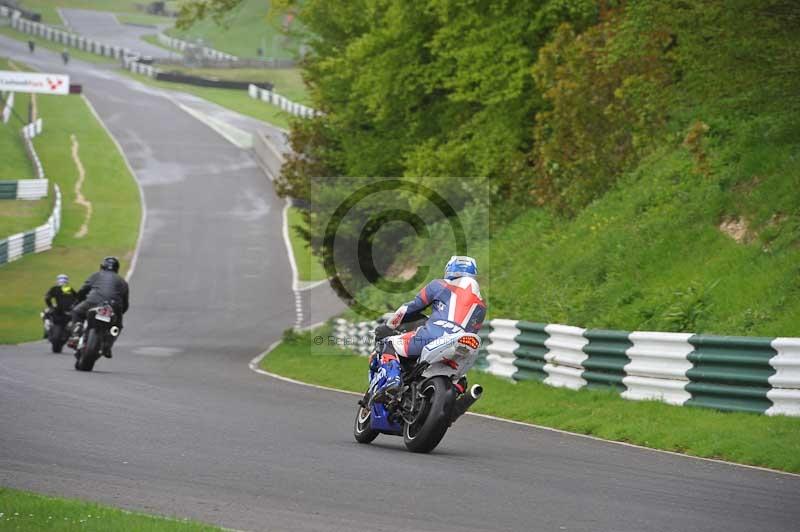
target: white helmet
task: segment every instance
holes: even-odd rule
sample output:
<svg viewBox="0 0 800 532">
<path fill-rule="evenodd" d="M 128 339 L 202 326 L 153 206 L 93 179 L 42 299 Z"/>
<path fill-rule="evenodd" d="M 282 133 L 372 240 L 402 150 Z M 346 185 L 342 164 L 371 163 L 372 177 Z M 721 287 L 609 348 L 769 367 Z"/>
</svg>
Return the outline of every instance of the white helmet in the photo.
<svg viewBox="0 0 800 532">
<path fill-rule="evenodd" d="M 473 278 L 477 276 L 478 270 L 476 262 L 474 258 L 466 256 L 452 256 L 445 266 L 444 274 L 444 278 L 450 280 L 462 277 L 469 277 Z"/>
</svg>

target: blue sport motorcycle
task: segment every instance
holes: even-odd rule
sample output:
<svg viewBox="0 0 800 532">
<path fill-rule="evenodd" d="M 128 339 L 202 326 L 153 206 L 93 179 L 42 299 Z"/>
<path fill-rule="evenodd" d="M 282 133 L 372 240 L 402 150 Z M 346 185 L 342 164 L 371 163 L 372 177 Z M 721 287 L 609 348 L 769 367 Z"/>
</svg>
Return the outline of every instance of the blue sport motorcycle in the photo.
<svg viewBox="0 0 800 532">
<path fill-rule="evenodd" d="M 377 403 L 369 390 L 359 402 L 354 423 L 354 438 L 360 443 L 369 444 L 380 434 L 402 436 L 407 449 L 413 452 L 426 453 L 432 451 L 440 442 L 450 426 L 478 400 L 482 393 L 482 387 L 477 384 L 467 389 L 466 373 L 475 363 L 481 343 L 480 338 L 475 334 L 469 333 L 448 322 L 436 323 L 452 331 L 428 344 L 417 361 L 399 357 L 402 369 L 402 388 Z M 419 313 L 407 317 L 397 330 L 392 330 L 384 325 L 378 326 L 375 331 L 376 344 L 375 349 L 379 356 L 385 342 L 402 342 L 399 333 L 408 332 L 425 323 L 427 316 Z"/>
</svg>

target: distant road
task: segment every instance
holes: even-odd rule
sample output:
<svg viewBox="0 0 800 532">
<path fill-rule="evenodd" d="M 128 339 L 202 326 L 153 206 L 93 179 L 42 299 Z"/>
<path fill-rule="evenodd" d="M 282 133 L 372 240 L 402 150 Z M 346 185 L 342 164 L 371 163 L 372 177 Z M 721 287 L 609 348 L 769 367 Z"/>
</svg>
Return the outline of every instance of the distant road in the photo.
<svg viewBox="0 0 800 532">
<path fill-rule="evenodd" d="M 142 41 L 140 36 L 159 33 L 157 29 L 119 23 L 115 15 L 104 12 L 88 10 L 61 8 L 60 12 L 71 30 L 101 42 L 128 48 L 153 57 L 162 57 L 179 56 L 177 52 L 171 52 L 166 49 Z"/>
<path fill-rule="evenodd" d="M 250 371 L 246 364 L 294 322 L 292 278 L 279 227 L 282 204 L 248 152 L 239 149 L 177 106 L 167 95 L 100 66 L 74 60 L 68 68 L 122 146 L 145 192 L 148 216 L 139 262 L 131 283 L 133 304 L 113 360 L 101 359 L 94 373 L 74 372 L 70 355 L 50 355 L 44 342 L 0 348 L 0 485 L 92 500 L 132 509 L 191 518 L 240 529 L 288 531 L 631 531 L 797 532 L 800 521 L 800 478 L 656 452 L 475 417 L 465 417 L 453 427 L 435 453 L 423 456 L 404 452 L 400 438 L 381 437 L 371 446 L 357 445 L 350 436 L 356 398 L 266 378 Z M 63 71 L 58 55 L 42 49 L 31 56 L 23 43 L 0 37 L 0 53 L 50 71 Z"/>
</svg>

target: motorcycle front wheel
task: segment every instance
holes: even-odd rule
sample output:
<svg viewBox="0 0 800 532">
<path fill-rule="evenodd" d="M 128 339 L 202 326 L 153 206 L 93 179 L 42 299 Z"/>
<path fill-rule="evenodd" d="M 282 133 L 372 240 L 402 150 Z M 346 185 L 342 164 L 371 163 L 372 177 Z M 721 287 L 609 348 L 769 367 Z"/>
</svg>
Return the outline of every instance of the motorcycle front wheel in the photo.
<svg viewBox="0 0 800 532">
<path fill-rule="evenodd" d="M 378 436 L 379 432 L 372 429 L 371 426 L 371 412 L 369 408 L 359 405 L 357 409 L 354 424 L 354 438 L 359 443 L 366 444 L 370 443 Z"/>
<path fill-rule="evenodd" d="M 424 398 L 420 410 L 413 423 L 405 423 L 403 431 L 404 442 L 407 449 L 413 452 L 427 453 L 433 450 L 440 442 L 444 436 L 449 426 L 450 413 L 452 409 L 455 396 L 451 385 L 445 377 L 435 377 L 424 383 L 419 392 Z"/>
<path fill-rule="evenodd" d="M 53 353 L 61 353 L 64 344 L 66 339 L 64 337 L 64 326 L 57 324 L 53 324 L 50 329 L 48 333 L 49 339 Z"/>
</svg>

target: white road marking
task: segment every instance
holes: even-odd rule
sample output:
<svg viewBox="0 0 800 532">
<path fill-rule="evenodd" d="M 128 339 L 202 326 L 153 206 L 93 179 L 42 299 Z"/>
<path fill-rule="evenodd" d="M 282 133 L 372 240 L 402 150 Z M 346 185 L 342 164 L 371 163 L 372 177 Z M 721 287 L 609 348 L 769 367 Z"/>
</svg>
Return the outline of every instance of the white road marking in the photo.
<svg viewBox="0 0 800 532">
<path fill-rule="evenodd" d="M 252 135 L 238 128 L 183 104 L 179 102 L 169 95 L 169 99 L 184 111 L 202 122 L 225 138 L 227 140 L 240 149 L 247 149 L 252 148 L 253 144 Z"/>
</svg>

